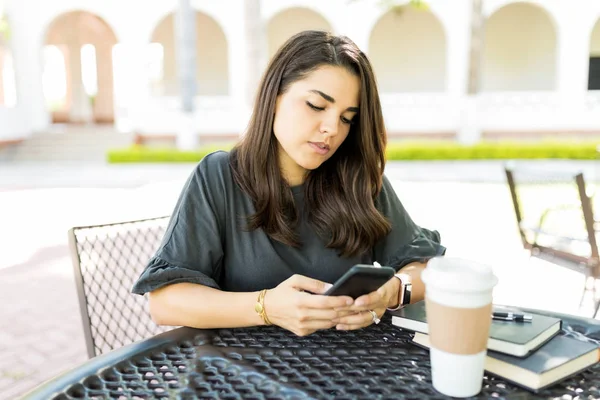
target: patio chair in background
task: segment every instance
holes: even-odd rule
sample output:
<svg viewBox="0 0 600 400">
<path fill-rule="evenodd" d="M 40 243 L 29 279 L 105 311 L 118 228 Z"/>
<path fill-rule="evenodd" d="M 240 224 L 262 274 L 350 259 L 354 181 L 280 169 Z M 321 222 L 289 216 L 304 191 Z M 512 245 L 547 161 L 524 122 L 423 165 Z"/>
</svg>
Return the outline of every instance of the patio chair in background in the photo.
<svg viewBox="0 0 600 400">
<path fill-rule="evenodd" d="M 161 243 L 169 218 L 165 217 L 132 221 L 102 225 L 75 227 L 69 230 L 68 234 L 75 275 L 78 295 L 88 356 L 91 358 L 117 348 L 171 329 L 157 326 L 150 318 L 145 297 L 130 293 L 133 284 Z"/>
<path fill-rule="evenodd" d="M 519 231 L 524 248 L 530 250 L 532 255 L 582 273 L 586 280 L 580 306 L 590 288 L 594 306 L 593 317 L 599 312 L 600 302 L 596 292 L 596 281 L 600 276 L 600 262 L 598 244 L 600 237 L 600 223 L 594 215 L 593 197 L 582 172 L 552 171 L 545 169 L 518 168 L 506 166 L 505 173 L 514 208 Z"/>
</svg>

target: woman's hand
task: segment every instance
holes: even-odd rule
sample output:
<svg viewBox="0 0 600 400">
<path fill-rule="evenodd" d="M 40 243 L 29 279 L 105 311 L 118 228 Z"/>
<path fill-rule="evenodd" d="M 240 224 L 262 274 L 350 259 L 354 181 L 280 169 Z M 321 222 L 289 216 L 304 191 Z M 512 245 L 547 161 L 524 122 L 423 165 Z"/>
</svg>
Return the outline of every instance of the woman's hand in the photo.
<svg viewBox="0 0 600 400">
<path fill-rule="evenodd" d="M 339 322 L 337 309 L 345 308 L 353 304 L 353 299 L 348 296 L 322 296 L 331 285 L 324 282 L 299 275 L 294 275 L 283 282 L 273 289 L 267 291 L 264 301 L 266 314 L 271 322 L 300 336 L 308 335 L 318 330 L 333 328 Z"/>
<path fill-rule="evenodd" d="M 379 319 L 382 317 L 388 307 L 392 307 L 397 305 L 400 286 L 398 278 L 392 277 L 388 282 L 381 286 L 378 290 L 362 296 L 356 299 L 354 303 L 349 307 L 343 308 L 340 312 L 339 323 L 335 326 L 339 330 L 350 330 L 359 329 L 373 324 L 373 314 L 369 311 L 374 311 Z"/>
</svg>

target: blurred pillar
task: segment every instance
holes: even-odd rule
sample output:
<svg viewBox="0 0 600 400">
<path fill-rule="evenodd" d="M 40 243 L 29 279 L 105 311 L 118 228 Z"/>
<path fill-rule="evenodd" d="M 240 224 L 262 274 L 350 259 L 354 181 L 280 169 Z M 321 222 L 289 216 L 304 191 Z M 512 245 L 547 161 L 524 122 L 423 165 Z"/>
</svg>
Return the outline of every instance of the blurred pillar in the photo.
<svg viewBox="0 0 600 400">
<path fill-rule="evenodd" d="M 177 141 L 177 147 L 181 149 L 195 149 L 198 145 L 198 139 L 194 121 L 194 101 L 196 93 L 196 44 L 197 36 L 195 10 L 191 7 L 190 0 L 178 0 L 178 8 L 176 12 L 175 34 L 181 102 L 180 124 L 178 128 Z M 210 38 L 202 38 L 202 40 L 210 40 Z"/>
<path fill-rule="evenodd" d="M 0 106 L 4 105 L 5 104 L 4 95 L 4 63 L 5 51 L 5 47 L 0 38 Z"/>
<path fill-rule="evenodd" d="M 469 73 L 469 50 L 471 34 L 471 29 L 469 25 L 472 10 L 469 1 L 461 1 L 450 4 L 444 4 L 447 9 L 441 10 L 450 14 L 453 18 L 445 18 L 444 23 L 446 27 L 447 46 L 446 59 L 446 89 L 447 93 L 459 100 L 467 93 L 467 89 Z"/>
<path fill-rule="evenodd" d="M 244 17 L 246 46 L 247 70 L 246 93 L 245 93 L 247 106 L 253 107 L 257 88 L 260 81 L 265 62 L 265 49 L 266 41 L 264 28 L 261 19 L 261 0 L 244 0 Z"/>
<path fill-rule="evenodd" d="M 481 120 L 478 109 L 479 95 L 481 87 L 482 65 L 482 58 L 484 42 L 484 35 L 485 31 L 484 26 L 485 19 L 483 13 L 483 0 L 471 0 L 469 49 L 468 58 L 468 71 L 465 101 L 463 103 L 458 134 L 458 140 L 464 144 L 473 144 L 479 141 L 482 133 L 481 124 Z"/>
<path fill-rule="evenodd" d="M 149 83 L 146 65 L 148 58 L 147 50 L 149 45 L 146 39 L 138 32 L 132 32 L 119 38 L 121 39 L 116 55 L 118 62 L 118 76 L 113 76 L 113 80 L 118 78 L 117 85 L 113 87 L 117 90 L 117 95 L 114 100 L 118 105 L 120 112 L 115 120 L 115 124 L 118 130 L 124 132 L 143 132 L 143 128 L 140 124 L 147 119 L 146 115 L 149 111 L 149 104 L 152 100 L 151 94 L 149 88 Z"/>
<path fill-rule="evenodd" d="M 590 50 L 590 36 L 595 20 L 586 7 L 573 7 L 569 5 L 565 5 L 562 10 L 561 19 L 557 24 L 557 50 L 556 54 L 557 72 L 557 81 L 555 87 L 559 91 L 563 110 L 567 112 L 567 117 L 576 117 L 576 113 L 583 112 L 585 104 L 585 96 L 587 92 Z"/>
<path fill-rule="evenodd" d="M 67 85 L 71 87 L 71 103 L 69 113 L 69 118 L 70 122 L 82 123 L 83 122 L 90 122 L 92 117 L 92 113 L 90 101 L 83 85 L 81 57 L 81 44 L 76 40 L 72 40 L 68 45 L 68 59 L 70 75 L 67 76 Z"/>
<path fill-rule="evenodd" d="M 3 106 L 5 104 L 4 93 L 4 63 L 5 53 L 9 47 L 5 43 L 5 37 L 4 39 L 2 28 L 5 26 L 2 24 L 6 23 L 4 20 L 4 4 L 3 0 L 0 0 L 0 106 Z"/>
<path fill-rule="evenodd" d="M 112 40 L 105 37 L 103 41 L 98 43 L 96 47 L 97 73 L 98 90 L 94 105 L 94 118 L 96 122 L 105 123 L 114 123 L 114 94 L 113 71 L 113 56 L 112 52 L 113 46 Z"/>
<path fill-rule="evenodd" d="M 22 7 L 22 2 L 8 2 L 6 11 L 11 23 L 11 33 L 10 42 L 14 44 L 11 48 L 14 62 L 18 106 L 27 117 L 25 131 L 41 131 L 47 128 L 51 120 L 49 111 L 47 110 L 43 91 L 42 77 L 43 73 L 42 50 L 44 42 L 44 33 L 36 20 L 31 18 L 31 9 L 27 7 Z"/>
</svg>

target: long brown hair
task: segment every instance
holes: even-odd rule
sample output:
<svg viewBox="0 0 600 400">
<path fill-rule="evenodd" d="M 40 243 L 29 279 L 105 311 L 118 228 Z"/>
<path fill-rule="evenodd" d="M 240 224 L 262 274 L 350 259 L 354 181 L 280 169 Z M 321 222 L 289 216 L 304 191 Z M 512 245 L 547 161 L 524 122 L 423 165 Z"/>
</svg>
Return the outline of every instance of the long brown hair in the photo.
<svg viewBox="0 0 600 400">
<path fill-rule="evenodd" d="M 288 245 L 297 247 L 301 245 L 294 229 L 299 218 L 289 186 L 281 174 L 278 159 L 278 142 L 273 133 L 274 114 L 277 96 L 285 92 L 291 84 L 304 78 L 318 68 L 327 65 L 343 67 L 360 79 L 360 108 L 347 137 L 334 154 L 318 168 L 309 172 L 304 183 L 305 203 L 309 221 L 319 236 L 327 242 L 327 247 L 338 249 L 342 256 L 355 256 L 367 253 L 380 238 L 388 234 L 391 228 L 390 224 L 375 207 L 375 199 L 381 190 L 385 158 L 386 135 L 378 92 L 372 67 L 366 56 L 349 38 L 320 31 L 304 31 L 290 38 L 279 50 L 270 62 L 259 86 L 254 108 L 245 136 L 232 150 L 230 158 L 234 179 L 252 199 L 257 213 L 248 217 L 248 230 L 261 228 L 272 238 Z"/>
</svg>

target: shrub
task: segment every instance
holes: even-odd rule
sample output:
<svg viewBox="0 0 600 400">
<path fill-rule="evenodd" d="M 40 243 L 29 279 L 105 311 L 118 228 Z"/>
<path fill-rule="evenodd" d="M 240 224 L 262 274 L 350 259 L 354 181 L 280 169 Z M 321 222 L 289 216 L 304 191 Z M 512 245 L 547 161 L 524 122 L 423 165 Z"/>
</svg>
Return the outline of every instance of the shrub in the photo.
<svg viewBox="0 0 600 400">
<path fill-rule="evenodd" d="M 600 160 L 599 143 L 589 141 L 583 142 L 548 142 L 544 141 L 536 142 L 481 142 L 474 145 L 463 145 L 453 142 L 414 141 L 416 142 L 389 142 L 387 150 L 387 157 L 389 161 L 421 160 L 447 160 L 544 159 Z M 160 148 L 135 145 L 127 148 L 110 150 L 107 155 L 108 163 L 150 163 L 197 162 L 209 153 L 219 149 L 228 150 L 232 148 L 233 144 L 222 144 L 218 145 L 206 146 L 194 151 L 184 151 L 173 148 Z"/>
</svg>

